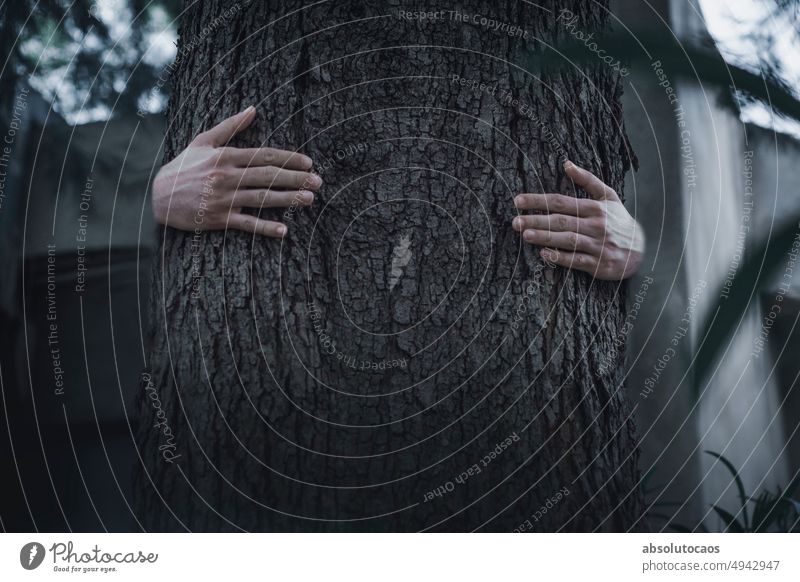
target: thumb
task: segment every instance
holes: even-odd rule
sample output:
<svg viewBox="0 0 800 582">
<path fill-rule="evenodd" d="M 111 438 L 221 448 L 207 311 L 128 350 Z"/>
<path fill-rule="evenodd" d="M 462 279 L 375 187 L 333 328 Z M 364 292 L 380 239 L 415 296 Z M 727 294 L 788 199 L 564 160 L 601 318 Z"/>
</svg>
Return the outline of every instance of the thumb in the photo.
<svg viewBox="0 0 800 582">
<path fill-rule="evenodd" d="M 614 190 L 608 186 L 592 173 L 582 168 L 567 160 L 564 165 L 564 169 L 567 175 L 573 182 L 577 186 L 583 189 L 595 200 L 606 200 L 620 202 L 620 198 Z"/>
<path fill-rule="evenodd" d="M 255 117 L 255 107 L 251 106 L 243 111 L 235 115 L 224 120 L 209 130 L 198 135 L 194 141 L 194 145 L 203 145 L 215 147 L 224 146 L 238 133 L 249 127 Z"/>
</svg>

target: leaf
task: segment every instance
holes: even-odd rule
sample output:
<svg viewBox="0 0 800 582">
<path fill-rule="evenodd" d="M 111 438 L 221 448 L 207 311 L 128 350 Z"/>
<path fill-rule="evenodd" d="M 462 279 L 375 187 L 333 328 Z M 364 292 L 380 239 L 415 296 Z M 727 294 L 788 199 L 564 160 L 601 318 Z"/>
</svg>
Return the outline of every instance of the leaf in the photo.
<svg viewBox="0 0 800 582">
<path fill-rule="evenodd" d="M 796 492 L 800 489 L 800 472 L 799 470 L 782 495 L 782 497 L 789 499 L 794 497 Z"/>
<path fill-rule="evenodd" d="M 800 504 L 791 497 L 800 485 L 800 473 L 790 483 L 784 492 L 779 487 L 776 496 L 765 491 L 757 502 L 760 520 L 756 522 L 754 513 L 753 524 L 756 532 L 765 532 L 772 524 L 777 524 L 780 532 L 789 532 L 796 526 L 797 516 L 800 516 Z"/>
<path fill-rule="evenodd" d="M 754 531 L 760 533 L 766 532 L 773 523 L 780 520 L 782 512 L 786 514 L 793 511 L 793 507 L 786 499 L 780 498 L 774 498 L 768 506 L 767 504 L 768 509 L 763 520 Z"/>
<path fill-rule="evenodd" d="M 748 499 L 744 485 L 739 475 L 737 470 L 729 460 L 722 455 L 714 452 L 706 450 L 705 452 L 717 458 L 729 471 L 733 476 L 738 492 L 741 505 L 741 511 L 743 516 L 744 526 L 745 529 L 749 529 L 750 525 L 748 517 L 747 507 Z"/>
<path fill-rule="evenodd" d="M 721 508 L 714 504 L 712 507 L 722 519 L 726 525 L 726 529 L 735 533 L 744 533 L 744 528 L 739 523 L 733 515 Z"/>
<path fill-rule="evenodd" d="M 771 504 L 771 497 L 768 491 L 764 490 L 757 498 L 754 503 L 753 513 L 751 525 L 754 531 L 759 531 L 769 512 Z"/>
</svg>

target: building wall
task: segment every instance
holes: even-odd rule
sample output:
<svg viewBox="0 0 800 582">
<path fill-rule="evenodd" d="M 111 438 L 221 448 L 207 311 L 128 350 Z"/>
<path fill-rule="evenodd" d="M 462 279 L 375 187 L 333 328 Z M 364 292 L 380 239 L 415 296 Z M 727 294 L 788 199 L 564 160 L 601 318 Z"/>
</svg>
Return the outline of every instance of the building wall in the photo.
<svg viewBox="0 0 800 582">
<path fill-rule="evenodd" d="M 749 215 L 757 215 L 752 232 L 761 232 L 769 220 L 761 216 L 768 203 L 786 208 L 797 202 L 777 202 L 761 192 L 774 187 L 768 180 L 782 180 L 779 165 L 788 169 L 799 162 L 796 145 L 770 148 L 761 132 L 743 124 L 733 110 L 723 105 L 724 89 L 701 83 L 655 77 L 655 67 L 638 67 L 626 81 L 624 103 L 625 123 L 641 169 L 629 176 L 626 186 L 627 204 L 643 225 L 648 237 L 647 257 L 642 271 L 630 284 L 632 307 L 638 295 L 641 305 L 630 337 L 628 389 L 639 418 L 644 471 L 654 470 L 653 480 L 665 485 L 658 500 L 680 501 L 675 521 L 689 525 L 704 519 L 712 530 L 720 524 L 707 514 L 712 502 L 731 509 L 738 506 L 729 473 L 703 450 L 721 452 L 739 468 L 749 492 L 786 483 L 789 476 L 781 392 L 770 356 L 752 357 L 754 342 L 760 331 L 763 307 L 756 302 L 727 347 L 727 351 L 698 406 L 692 396 L 689 369 L 707 311 L 719 301 L 719 288 L 734 270 L 745 242 L 742 232 Z M 686 43 L 709 40 L 697 4 L 686 0 L 654 2 L 649 15 L 639 2 L 617 0 L 611 9 L 626 28 L 633 31 L 658 61 L 658 46 L 648 45 L 647 31 L 674 33 Z M 745 189 L 749 170 L 756 176 L 750 188 L 762 198 L 757 203 L 763 210 L 752 211 L 754 195 Z M 642 284 L 652 279 L 645 299 L 641 301 Z M 671 103 L 667 94 L 668 87 L 676 92 Z"/>
</svg>

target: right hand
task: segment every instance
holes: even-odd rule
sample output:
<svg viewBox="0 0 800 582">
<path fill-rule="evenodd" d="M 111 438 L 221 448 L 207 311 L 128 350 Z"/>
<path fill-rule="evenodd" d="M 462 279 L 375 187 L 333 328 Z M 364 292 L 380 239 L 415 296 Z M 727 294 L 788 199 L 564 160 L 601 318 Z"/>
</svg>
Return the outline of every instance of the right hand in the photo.
<svg viewBox="0 0 800 582">
<path fill-rule="evenodd" d="M 321 178 L 311 172 L 313 161 L 303 154 L 270 148 L 240 149 L 226 146 L 235 135 L 249 126 L 257 113 L 253 106 L 223 121 L 213 128 L 197 136 L 181 154 L 160 169 L 153 182 L 153 211 L 156 222 L 182 230 L 213 230 L 230 228 L 271 237 L 283 237 L 287 232 L 286 225 L 242 213 L 243 208 L 287 207 L 293 205 L 310 206 L 314 198 L 313 192 L 323 184 Z"/>
</svg>

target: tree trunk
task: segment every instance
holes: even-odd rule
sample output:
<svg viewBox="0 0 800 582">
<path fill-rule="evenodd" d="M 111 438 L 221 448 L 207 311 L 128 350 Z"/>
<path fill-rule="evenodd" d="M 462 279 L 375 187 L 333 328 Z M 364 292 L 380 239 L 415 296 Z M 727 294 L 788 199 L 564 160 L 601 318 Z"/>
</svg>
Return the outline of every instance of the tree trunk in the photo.
<svg viewBox="0 0 800 582">
<path fill-rule="evenodd" d="M 538 79 L 519 67 L 524 48 L 536 49 L 566 35 L 556 11 L 569 7 L 584 30 L 597 30 L 607 20 L 605 2 L 587 3 L 460 2 L 463 23 L 451 3 L 427 3 L 427 10 L 445 10 L 440 20 L 408 21 L 398 13 L 419 3 L 380 0 L 327 2 L 309 7 L 292 0 L 232 4 L 219 0 L 191 4 L 182 20 L 180 57 L 172 82 L 166 155 L 170 160 L 199 132 L 254 103 L 260 116 L 234 145 L 295 148 L 311 156 L 325 183 L 312 209 L 264 210 L 261 217 L 287 222 L 290 234 L 283 242 L 232 231 L 196 234 L 165 229 L 155 276 L 149 374 L 143 380 L 140 439 L 143 465 L 137 480 L 141 519 L 149 530 L 256 531 L 556 531 L 624 530 L 641 527 L 635 435 L 623 389 L 622 356 L 611 366 L 600 366 L 621 333 L 625 299 L 620 284 L 595 281 L 588 275 L 543 265 L 535 249 L 512 231 L 513 197 L 520 192 L 575 192 L 560 168 L 565 155 L 593 170 L 620 192 L 629 156 L 621 120 L 619 80 L 608 67 L 560 70 Z M 522 37 L 474 19 L 477 14 L 526 31 Z"/>
</svg>

